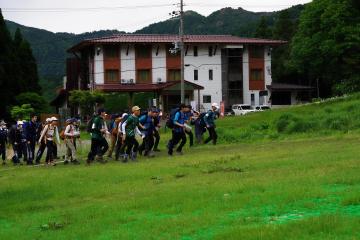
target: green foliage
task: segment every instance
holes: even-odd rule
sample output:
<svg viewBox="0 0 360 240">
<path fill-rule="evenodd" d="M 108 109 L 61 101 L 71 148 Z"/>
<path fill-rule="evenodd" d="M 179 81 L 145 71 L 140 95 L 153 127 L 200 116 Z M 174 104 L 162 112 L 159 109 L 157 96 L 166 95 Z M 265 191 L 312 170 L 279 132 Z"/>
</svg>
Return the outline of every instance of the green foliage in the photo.
<svg viewBox="0 0 360 240">
<path fill-rule="evenodd" d="M 262 16 L 260 20 L 256 29 L 254 37 L 255 36 L 257 38 L 262 38 L 267 39 L 272 38 L 271 30 L 270 30 L 267 22 L 267 18 L 264 16 Z"/>
<path fill-rule="evenodd" d="M 314 0 L 306 7 L 301 16 L 299 24 L 299 28 L 291 43 L 291 64 L 299 72 L 308 77 L 310 81 L 314 81 L 319 78 L 321 94 L 323 96 L 328 96 L 334 92 L 339 94 L 344 93 L 358 91 L 360 90 L 360 10 L 355 5 L 355 1 L 347 0 Z"/>
<path fill-rule="evenodd" d="M 30 104 L 36 114 L 45 113 L 47 113 L 49 110 L 49 106 L 46 100 L 42 96 L 37 93 L 31 92 L 26 92 L 20 94 L 15 98 L 17 103 L 20 105 L 26 104 Z"/>
<path fill-rule="evenodd" d="M 83 117 L 87 116 L 91 116 L 94 112 L 97 105 L 104 104 L 105 102 L 105 97 L 104 93 L 96 91 L 92 92 L 83 90 L 75 90 L 70 92 L 69 103 L 80 107 L 81 115 Z"/>
<path fill-rule="evenodd" d="M 32 108 L 30 104 L 24 104 L 20 106 L 16 106 L 12 107 L 11 112 L 11 117 L 16 120 L 20 119 L 21 120 L 30 120 L 30 116 L 33 112 L 34 114 L 34 108 Z"/>
</svg>

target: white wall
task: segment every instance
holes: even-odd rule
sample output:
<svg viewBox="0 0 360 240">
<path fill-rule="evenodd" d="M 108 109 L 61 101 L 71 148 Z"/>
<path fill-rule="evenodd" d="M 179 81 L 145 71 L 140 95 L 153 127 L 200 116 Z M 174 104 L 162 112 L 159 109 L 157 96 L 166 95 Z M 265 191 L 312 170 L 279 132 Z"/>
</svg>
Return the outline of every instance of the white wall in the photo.
<svg viewBox="0 0 360 240">
<path fill-rule="evenodd" d="M 135 82 L 136 80 L 136 75 L 135 58 L 135 54 L 134 45 L 129 45 L 129 48 L 128 55 L 126 55 L 127 50 L 128 46 L 127 44 L 123 44 L 122 46 L 121 44 L 121 57 L 120 55 L 121 63 L 120 67 L 121 69 L 121 75 L 120 73 L 121 79 L 127 79 L 125 80 L 134 79 Z"/>
<path fill-rule="evenodd" d="M 161 78 L 162 82 L 164 82 L 167 80 L 166 65 L 166 50 L 165 45 L 159 45 L 159 48 L 158 55 L 156 55 L 158 45 L 153 45 L 152 50 L 152 81 L 153 83 L 157 83 L 157 79 L 160 78 Z"/>
<path fill-rule="evenodd" d="M 251 98 L 249 88 L 249 53 L 247 45 L 245 48 L 244 46 L 243 57 L 243 103 L 246 104 L 251 104 Z"/>
<path fill-rule="evenodd" d="M 94 71 L 94 76 L 95 84 L 104 84 L 104 62 L 103 47 L 101 46 L 95 46 L 95 50 L 94 63 L 95 66 Z M 90 78 L 91 80 L 91 75 Z"/>
<path fill-rule="evenodd" d="M 207 110 L 211 108 L 211 103 L 207 103 L 203 103 L 203 95 L 211 95 L 211 102 L 215 102 L 219 104 L 222 99 L 222 84 L 221 61 L 221 46 L 217 47 L 216 55 L 208 56 L 208 49 L 209 45 L 198 45 L 198 57 L 193 56 L 193 45 L 190 45 L 187 55 L 184 61 L 186 65 L 191 65 L 185 67 L 185 80 L 189 81 L 204 87 L 205 89 L 200 91 L 200 104 Z M 198 105 L 198 94 L 197 89 L 194 93 L 194 99 Z M 194 80 L 194 71 L 196 68 L 198 71 L 198 80 Z M 209 80 L 209 71 L 211 68 L 213 71 L 213 80 Z M 216 45 L 212 45 L 214 50 Z"/>
<path fill-rule="evenodd" d="M 271 85 L 272 81 L 271 64 L 271 48 L 270 46 L 266 46 L 264 52 L 264 57 L 265 65 L 264 63 L 265 69 L 264 67 L 265 79 L 265 89 L 267 85 Z"/>
</svg>

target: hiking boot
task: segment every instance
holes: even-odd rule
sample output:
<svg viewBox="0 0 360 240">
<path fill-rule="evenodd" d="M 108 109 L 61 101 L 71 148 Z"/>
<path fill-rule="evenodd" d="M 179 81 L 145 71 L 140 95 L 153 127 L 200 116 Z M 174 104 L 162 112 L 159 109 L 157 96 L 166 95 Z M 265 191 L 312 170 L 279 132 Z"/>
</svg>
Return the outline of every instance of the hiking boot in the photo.
<svg viewBox="0 0 360 240">
<path fill-rule="evenodd" d="M 92 161 L 89 159 L 87 159 L 86 162 L 87 165 L 90 165 Z"/>
</svg>

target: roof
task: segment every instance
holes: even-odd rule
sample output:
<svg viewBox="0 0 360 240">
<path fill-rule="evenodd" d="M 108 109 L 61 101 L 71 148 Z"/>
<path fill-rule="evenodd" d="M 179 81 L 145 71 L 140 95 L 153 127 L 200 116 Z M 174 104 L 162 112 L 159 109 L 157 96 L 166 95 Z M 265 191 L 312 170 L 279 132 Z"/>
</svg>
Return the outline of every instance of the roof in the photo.
<svg viewBox="0 0 360 240">
<path fill-rule="evenodd" d="M 151 92 L 169 89 L 181 83 L 180 81 L 173 81 L 169 82 L 156 84 L 98 84 L 96 85 L 96 89 L 101 90 L 107 92 Z M 190 82 L 188 81 L 184 81 L 185 85 L 192 88 L 192 89 L 201 90 L 205 88 L 201 86 Z"/>
<path fill-rule="evenodd" d="M 99 44 L 131 43 L 171 43 L 179 41 L 179 35 L 163 34 L 122 34 L 118 35 L 114 35 L 106 37 L 99 38 L 87 39 L 77 44 L 68 50 L 68 52 L 76 51 L 84 47 Z M 266 39 L 252 38 L 245 38 L 229 35 L 184 35 L 184 43 L 197 43 L 238 44 L 249 44 L 276 45 L 285 44 L 287 41 Z"/>
<path fill-rule="evenodd" d="M 267 85 L 267 88 L 271 90 L 284 91 L 298 90 L 299 91 L 310 91 L 315 89 L 315 88 L 311 86 L 299 85 L 294 84 L 280 83 L 272 83 L 271 85 Z"/>
</svg>

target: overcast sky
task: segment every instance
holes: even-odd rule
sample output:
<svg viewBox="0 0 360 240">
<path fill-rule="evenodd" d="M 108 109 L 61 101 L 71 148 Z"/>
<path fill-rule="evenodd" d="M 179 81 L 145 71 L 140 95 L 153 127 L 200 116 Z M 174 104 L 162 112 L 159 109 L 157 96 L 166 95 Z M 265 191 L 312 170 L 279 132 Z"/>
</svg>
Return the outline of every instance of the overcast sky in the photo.
<svg viewBox="0 0 360 240">
<path fill-rule="evenodd" d="M 142 0 L 131 0 L 127 1 L 121 0 L 60 0 L 56 1 L 50 0 L 0 0 L 0 5 L 5 19 L 13 21 L 23 25 L 44 29 L 54 32 L 67 32 L 80 33 L 89 31 L 109 29 L 116 29 L 121 31 L 132 32 L 153 23 L 165 20 L 169 18 L 169 13 L 177 9 L 176 3 L 180 2 L 180 0 L 154 0 L 150 1 Z M 309 3 L 312 0 L 264 0 L 260 1 L 248 0 L 184 0 L 185 6 L 184 10 L 193 10 L 205 16 L 224 7 L 229 7 L 236 8 L 241 7 L 247 10 L 256 12 L 263 11 L 272 11 L 284 9 L 297 4 Z"/>
</svg>

